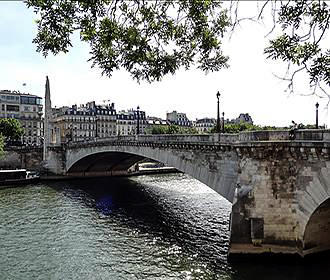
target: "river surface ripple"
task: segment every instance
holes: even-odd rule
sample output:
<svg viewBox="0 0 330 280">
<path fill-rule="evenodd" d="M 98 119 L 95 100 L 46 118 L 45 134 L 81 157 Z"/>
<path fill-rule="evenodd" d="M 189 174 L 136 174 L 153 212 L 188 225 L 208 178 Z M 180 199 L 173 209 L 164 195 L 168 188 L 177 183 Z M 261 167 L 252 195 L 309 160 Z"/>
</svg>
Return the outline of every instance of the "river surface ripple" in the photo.
<svg viewBox="0 0 330 280">
<path fill-rule="evenodd" d="M 276 279 L 329 279 L 330 274 L 329 262 L 309 265 L 287 264 L 259 264 L 254 262 L 234 265 L 228 264 L 226 255 L 229 239 L 228 225 L 231 204 L 203 184 L 184 174 L 142 176 L 128 179 L 124 178 L 88 179 L 82 180 L 41 183 L 24 187 L 0 189 L 0 279 L 165 279 L 231 279 L 235 280 Z"/>
</svg>

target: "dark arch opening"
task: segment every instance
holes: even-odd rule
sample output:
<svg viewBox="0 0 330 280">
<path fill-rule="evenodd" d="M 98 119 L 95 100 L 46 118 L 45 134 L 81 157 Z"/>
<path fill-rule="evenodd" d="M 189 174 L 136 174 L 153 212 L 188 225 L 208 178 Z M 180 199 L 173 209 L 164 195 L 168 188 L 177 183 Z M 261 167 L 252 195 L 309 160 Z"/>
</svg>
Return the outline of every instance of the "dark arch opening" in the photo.
<svg viewBox="0 0 330 280">
<path fill-rule="evenodd" d="M 319 252 L 330 251 L 330 199 L 325 200 L 314 212 L 311 216 L 306 226 L 304 234 L 304 250 L 306 254 L 318 253 Z"/>
<path fill-rule="evenodd" d="M 137 155 L 127 153 L 119 152 L 100 152 L 102 153 L 97 153 L 89 155 L 79 160 L 73 164 L 70 168 L 67 173 L 69 174 L 86 173 L 94 173 L 114 171 L 125 171 L 134 164 L 144 159 L 144 157 Z"/>
</svg>

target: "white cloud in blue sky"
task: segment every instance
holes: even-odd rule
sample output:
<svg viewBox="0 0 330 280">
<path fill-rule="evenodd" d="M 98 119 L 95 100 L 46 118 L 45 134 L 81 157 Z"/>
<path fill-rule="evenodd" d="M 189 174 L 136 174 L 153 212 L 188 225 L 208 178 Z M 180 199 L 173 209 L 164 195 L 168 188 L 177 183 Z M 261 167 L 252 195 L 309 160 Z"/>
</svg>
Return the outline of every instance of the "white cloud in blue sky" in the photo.
<svg viewBox="0 0 330 280">
<path fill-rule="evenodd" d="M 273 72 L 278 72 L 285 69 L 284 63 L 279 65 L 267 60 L 263 54 L 263 50 L 266 41 L 264 36 L 268 31 L 261 26 L 251 23 L 247 23 L 240 29 L 235 32 L 231 40 L 224 43 L 224 50 L 230 57 L 230 68 L 216 73 L 205 74 L 198 70 L 180 71 L 174 76 L 165 77 L 162 82 L 150 84 L 146 83 L 137 84 L 125 71 L 116 72 L 111 79 L 101 76 L 99 69 L 90 69 L 88 46 L 79 42 L 79 36 L 75 37 L 73 41 L 74 46 L 68 54 L 62 54 L 55 57 L 51 55 L 45 59 L 41 54 L 36 52 L 36 47 L 32 42 L 36 32 L 35 15 L 32 10 L 28 10 L 22 2 L 16 1 L 0 1 L 0 89 L 7 89 L 25 91 L 42 96 L 44 92 L 45 76 L 49 75 L 51 86 L 52 102 L 53 106 L 80 104 L 93 100 L 100 101 L 109 99 L 115 103 L 117 110 L 132 108 L 138 105 L 149 115 L 165 117 L 166 113 L 173 110 L 187 113 L 189 118 L 216 117 L 216 91 L 222 92 L 220 110 L 225 111 L 226 117 L 231 118 L 237 117 L 239 113 L 250 113 L 256 124 L 269 125 L 289 125 L 292 120 L 305 123 L 315 123 L 315 105 L 317 100 L 320 104 L 320 123 L 329 124 L 327 113 L 324 109 L 327 100 L 320 100 L 315 97 L 288 96 L 284 91 L 285 84 L 273 76 Z M 305 84 L 298 87 L 298 93 L 305 93 L 309 92 Z M 27 84 L 24 88 L 23 83 Z"/>
</svg>

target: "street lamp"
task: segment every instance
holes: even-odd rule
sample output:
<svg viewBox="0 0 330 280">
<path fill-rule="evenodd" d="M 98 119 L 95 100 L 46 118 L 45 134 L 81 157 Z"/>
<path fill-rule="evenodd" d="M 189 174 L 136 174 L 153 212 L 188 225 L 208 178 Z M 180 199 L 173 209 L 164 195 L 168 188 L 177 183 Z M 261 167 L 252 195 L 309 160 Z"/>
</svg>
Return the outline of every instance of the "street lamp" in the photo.
<svg viewBox="0 0 330 280">
<path fill-rule="evenodd" d="M 137 133 L 136 133 L 138 136 L 139 132 L 139 111 L 140 107 L 138 105 L 137 107 Z"/>
<path fill-rule="evenodd" d="M 220 112 L 219 101 L 220 95 L 219 90 L 216 95 L 217 99 L 217 116 L 216 131 L 218 133 L 220 133 L 221 128 L 220 121 Z"/>
<path fill-rule="evenodd" d="M 319 103 L 317 103 L 315 104 L 316 110 L 316 129 L 318 129 L 318 111 Z"/>
<path fill-rule="evenodd" d="M 224 118 L 225 114 L 226 113 L 222 112 L 222 130 L 223 134 L 225 130 L 224 124 L 225 126 L 225 116 Z"/>
</svg>

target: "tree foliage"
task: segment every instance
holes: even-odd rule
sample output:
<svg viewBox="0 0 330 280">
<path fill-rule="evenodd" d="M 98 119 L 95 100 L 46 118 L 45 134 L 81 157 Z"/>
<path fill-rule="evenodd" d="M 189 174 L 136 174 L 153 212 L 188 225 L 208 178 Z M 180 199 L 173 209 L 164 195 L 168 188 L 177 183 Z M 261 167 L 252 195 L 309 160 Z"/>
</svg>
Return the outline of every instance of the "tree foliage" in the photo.
<svg viewBox="0 0 330 280">
<path fill-rule="evenodd" d="M 38 33 L 33 41 L 37 46 L 37 50 L 46 56 L 51 52 L 56 55 L 61 52 L 68 52 L 72 45 L 71 36 L 76 31 L 80 32 L 80 38 L 90 45 L 90 60 L 93 66 L 98 66 L 109 78 L 116 69 L 126 69 L 138 81 L 145 80 L 150 82 L 161 80 L 163 76 L 175 73 L 179 68 L 189 69 L 193 64 L 205 72 L 219 70 L 227 66 L 228 57 L 223 54 L 221 47 L 221 40 L 228 30 L 232 30 L 245 19 L 237 16 L 239 1 L 222 2 L 217 0 L 156 0 L 152 1 L 140 0 L 124 1 L 120 0 L 25 0 L 27 6 L 34 9 L 38 16 Z M 285 61 L 288 65 L 286 74 L 280 78 L 288 81 L 288 89 L 294 93 L 294 81 L 298 73 L 307 72 L 314 94 L 318 88 L 330 98 L 328 91 L 330 84 L 330 54 L 329 45 L 323 42 L 328 34 L 330 17 L 329 2 L 317 0 L 268 0 L 255 3 L 261 6 L 260 12 L 251 19 L 272 18 L 274 25 L 271 31 L 279 29 L 279 35 L 270 41 L 265 50 L 266 56 L 270 59 Z"/>
<path fill-rule="evenodd" d="M 284 127 L 268 126 L 270 125 L 264 126 L 256 125 L 244 122 L 241 122 L 237 123 L 225 123 L 224 128 L 224 133 L 238 133 L 244 131 L 257 131 L 278 130 L 287 130 L 291 128 L 292 128 L 292 126 Z M 316 129 L 315 124 L 303 124 L 301 123 L 297 125 L 298 130 L 299 129 Z M 216 127 L 213 127 L 210 132 L 211 133 L 216 133 Z M 321 128 L 325 129 L 325 127 L 323 126 L 319 126 L 319 128 Z"/>
<path fill-rule="evenodd" d="M 248 123 L 244 122 L 240 122 L 238 123 L 225 123 L 224 126 L 224 133 L 238 133 L 242 131 L 253 131 L 262 130 L 262 127 L 257 125 L 255 125 Z M 210 133 L 216 133 L 216 127 L 213 127 L 210 131 Z"/>
<path fill-rule="evenodd" d="M 11 118 L 4 118 L 0 119 L 0 134 L 6 141 L 11 140 L 16 140 L 20 138 L 23 135 L 24 131 L 19 121 L 15 119 Z"/>
<path fill-rule="evenodd" d="M 71 36 L 75 31 L 79 31 L 81 40 L 89 43 L 92 66 L 99 66 L 103 74 L 111 76 L 114 70 L 122 68 L 127 70 L 137 80 L 157 81 L 167 74 L 173 74 L 181 67 L 188 69 L 194 64 L 203 71 L 216 71 L 227 66 L 228 57 L 224 56 L 221 49 L 221 39 L 230 23 L 226 12 L 219 1 L 207 0 L 202 1 L 198 0 L 165 0 L 146 1 L 138 0 L 123 1 L 119 0 L 63 0 L 59 1 L 41 0 L 25 0 L 27 6 L 32 8 L 39 16 L 37 37 L 32 41 L 37 44 L 37 50 L 45 56 L 50 52 L 56 55 L 61 52 L 68 52 L 72 45 Z"/>
<path fill-rule="evenodd" d="M 192 127 L 183 127 L 176 125 L 157 125 L 153 126 L 148 130 L 147 131 L 148 134 L 196 134 L 198 133 L 196 129 Z"/>
<path fill-rule="evenodd" d="M 289 81 L 289 90 L 294 93 L 294 81 L 296 74 L 302 71 L 306 71 L 310 79 L 310 84 L 313 89 L 314 94 L 318 87 L 321 91 L 329 96 L 326 89 L 330 87 L 330 51 L 329 44 L 322 44 L 322 40 L 325 39 L 329 29 L 330 21 L 330 9 L 329 4 L 325 1 L 295 0 L 297 1 L 273 1 L 274 17 L 274 21 L 281 29 L 280 35 L 270 41 L 269 46 L 265 48 L 265 53 L 267 57 L 276 60 L 281 60 L 288 63 L 287 74 L 282 78 Z M 276 3 L 280 3 L 280 7 L 277 9 Z M 265 6 L 272 1 L 266 1 Z"/>
</svg>

